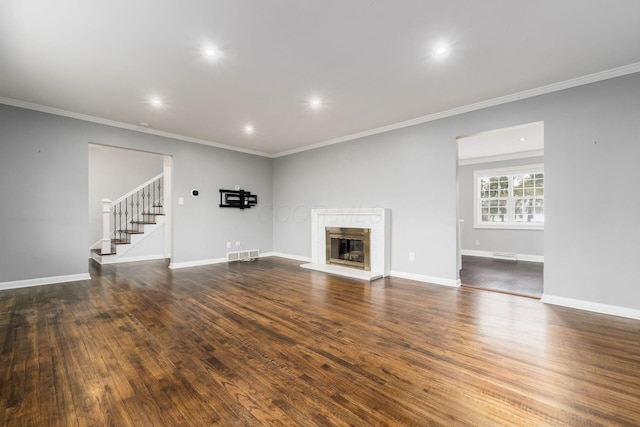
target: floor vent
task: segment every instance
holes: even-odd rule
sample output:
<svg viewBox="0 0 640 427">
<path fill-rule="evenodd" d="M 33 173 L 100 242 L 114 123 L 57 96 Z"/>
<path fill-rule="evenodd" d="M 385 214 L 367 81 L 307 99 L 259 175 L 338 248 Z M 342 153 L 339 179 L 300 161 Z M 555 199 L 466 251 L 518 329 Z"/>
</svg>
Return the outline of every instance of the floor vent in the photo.
<svg viewBox="0 0 640 427">
<path fill-rule="evenodd" d="M 506 253 L 494 252 L 493 254 L 493 258 L 495 259 L 502 260 L 517 261 L 517 255 L 513 253 Z"/>
<path fill-rule="evenodd" d="M 259 257 L 259 249 L 255 249 L 251 250 L 246 250 L 230 252 L 227 253 L 227 261 L 250 261 L 254 259 Z"/>
</svg>

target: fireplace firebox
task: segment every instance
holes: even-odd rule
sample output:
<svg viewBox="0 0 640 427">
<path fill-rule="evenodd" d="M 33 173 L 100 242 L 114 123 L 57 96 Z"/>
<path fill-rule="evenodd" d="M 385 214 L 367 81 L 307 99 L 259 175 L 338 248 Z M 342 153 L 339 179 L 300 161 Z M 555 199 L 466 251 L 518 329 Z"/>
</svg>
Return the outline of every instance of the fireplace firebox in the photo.
<svg viewBox="0 0 640 427">
<path fill-rule="evenodd" d="M 371 271 L 370 260 L 370 228 L 352 228 L 326 227 L 326 264 L 337 264 L 349 267 L 361 269 L 367 271 Z"/>
</svg>

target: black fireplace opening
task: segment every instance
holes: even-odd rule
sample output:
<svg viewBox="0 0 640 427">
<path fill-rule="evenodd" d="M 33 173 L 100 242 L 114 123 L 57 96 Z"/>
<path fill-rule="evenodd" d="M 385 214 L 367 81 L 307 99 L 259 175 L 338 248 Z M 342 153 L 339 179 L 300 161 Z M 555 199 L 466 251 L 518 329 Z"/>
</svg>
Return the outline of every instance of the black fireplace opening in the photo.
<svg viewBox="0 0 640 427">
<path fill-rule="evenodd" d="M 364 241 L 359 239 L 337 238 L 331 238 L 331 258 L 355 262 L 364 264 Z"/>
<path fill-rule="evenodd" d="M 326 227 L 326 260 L 327 264 L 338 264 L 349 267 L 370 271 L 370 229 L 366 228 L 350 228 Z"/>
</svg>

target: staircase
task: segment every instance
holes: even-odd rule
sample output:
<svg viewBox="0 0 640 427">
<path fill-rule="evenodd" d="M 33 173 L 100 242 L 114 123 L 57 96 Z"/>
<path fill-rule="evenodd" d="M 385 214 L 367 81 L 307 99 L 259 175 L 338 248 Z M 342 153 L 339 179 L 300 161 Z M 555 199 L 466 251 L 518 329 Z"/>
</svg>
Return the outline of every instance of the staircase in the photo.
<svg viewBox="0 0 640 427">
<path fill-rule="evenodd" d="M 101 241 L 93 245 L 91 251 L 91 258 L 102 264 L 121 262 L 135 259 L 124 257 L 128 252 L 142 242 L 148 237 L 159 230 L 164 230 L 165 217 L 164 206 L 164 195 L 163 174 L 160 174 L 112 202 L 107 199 L 103 199 L 103 237 Z"/>
</svg>

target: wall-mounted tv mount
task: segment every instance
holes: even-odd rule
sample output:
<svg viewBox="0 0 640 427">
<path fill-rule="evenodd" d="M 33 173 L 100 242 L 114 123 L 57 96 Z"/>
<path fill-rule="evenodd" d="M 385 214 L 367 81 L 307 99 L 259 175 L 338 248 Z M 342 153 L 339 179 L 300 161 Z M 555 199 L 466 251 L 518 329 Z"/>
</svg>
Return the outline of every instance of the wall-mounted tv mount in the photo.
<svg viewBox="0 0 640 427">
<path fill-rule="evenodd" d="M 250 208 L 253 206 L 257 205 L 257 195 L 253 195 L 249 192 L 241 189 L 239 190 L 230 190 L 220 189 L 220 207 L 224 207 L 244 209 Z"/>
</svg>

